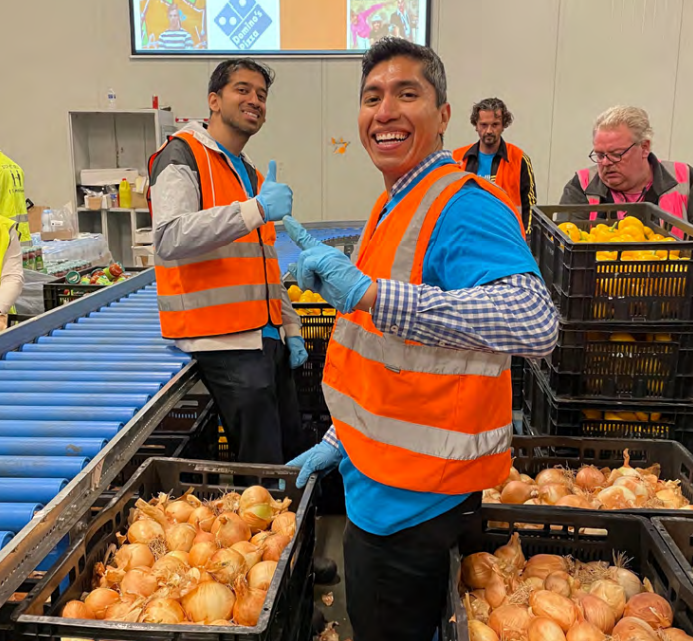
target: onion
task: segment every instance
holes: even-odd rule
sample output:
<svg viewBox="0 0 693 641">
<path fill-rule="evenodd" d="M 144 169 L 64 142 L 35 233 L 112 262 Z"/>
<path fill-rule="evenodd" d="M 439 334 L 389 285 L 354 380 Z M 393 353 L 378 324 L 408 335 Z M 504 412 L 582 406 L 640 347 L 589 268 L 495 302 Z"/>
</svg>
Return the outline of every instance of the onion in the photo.
<svg viewBox="0 0 693 641">
<path fill-rule="evenodd" d="M 529 641 L 565 641 L 566 638 L 564 633 L 557 623 L 550 619 L 542 617 L 539 617 L 532 620 L 529 625 L 527 637 Z"/>
<path fill-rule="evenodd" d="M 626 487 L 620 486 L 613 486 L 603 489 L 598 493 L 597 498 L 604 506 L 608 510 L 616 509 L 626 509 L 634 507 L 636 502 L 636 497 L 634 493 Z"/>
<path fill-rule="evenodd" d="M 539 499 L 545 503 L 552 505 L 556 505 L 560 499 L 570 494 L 571 494 L 570 490 L 565 484 L 557 483 L 547 483 L 539 486 Z"/>
<path fill-rule="evenodd" d="M 606 483 L 606 478 L 598 468 L 590 465 L 582 468 L 577 472 L 575 479 L 576 485 L 583 489 L 592 491 L 598 488 L 603 488 Z"/>
<path fill-rule="evenodd" d="M 526 474 L 521 474 L 519 480 L 530 485 L 536 485 L 534 479 L 530 476 Z"/>
<path fill-rule="evenodd" d="M 238 576 L 245 574 L 246 570 L 244 556 L 235 550 L 229 549 L 219 549 L 208 561 L 205 569 L 219 582 L 231 585 Z"/>
<path fill-rule="evenodd" d="M 527 607 L 516 605 L 503 605 L 492 611 L 489 617 L 488 624 L 502 641 L 519 641 L 526 638 L 526 632 L 532 618 Z"/>
<path fill-rule="evenodd" d="M 505 481 L 504 485 L 512 481 L 516 481 L 521 480 L 521 475 L 517 469 L 513 466 L 511 466 L 508 476 Z"/>
<path fill-rule="evenodd" d="M 566 636 L 567 641 L 604 641 L 605 637 L 604 633 L 588 621 L 581 621 L 572 626 Z"/>
<path fill-rule="evenodd" d="M 184 574 L 188 568 L 179 558 L 167 555 L 166 555 L 155 562 L 151 569 L 153 573 L 158 576 L 169 574 Z"/>
<path fill-rule="evenodd" d="M 568 566 L 564 557 L 556 555 L 542 554 L 531 556 L 522 574 L 523 579 L 534 577 L 538 577 L 545 580 L 549 574 L 559 571 L 567 572 Z"/>
<path fill-rule="evenodd" d="M 283 512 L 291 505 L 291 500 L 287 498 L 280 502 L 274 500 L 268 490 L 261 486 L 251 486 L 244 491 L 240 498 L 238 509 L 240 513 L 255 505 L 264 504 L 270 505 L 275 513 Z"/>
<path fill-rule="evenodd" d="M 216 542 L 215 536 L 210 532 L 206 532 L 202 530 L 197 530 L 197 533 L 193 541 L 193 546 L 199 543 L 208 542 Z"/>
<path fill-rule="evenodd" d="M 261 532 L 256 534 L 251 538 L 250 542 L 256 546 L 261 547 L 263 543 L 270 537 L 275 536 L 270 530 L 265 532 Z"/>
<path fill-rule="evenodd" d="M 207 623 L 221 619 L 228 620 L 232 613 L 235 602 L 235 596 L 232 590 L 225 585 L 213 581 L 202 583 L 182 598 L 182 605 L 188 619 L 196 623 Z"/>
<path fill-rule="evenodd" d="M 127 572 L 120 583 L 121 594 L 125 600 L 126 597 L 139 597 L 146 598 L 152 595 L 158 589 L 158 580 L 152 573 L 150 568 L 142 567 L 144 568 L 135 568 Z"/>
<path fill-rule="evenodd" d="M 207 541 L 207 542 L 198 543 L 193 545 L 189 553 L 189 561 L 191 565 L 200 568 L 205 567 L 208 561 L 215 552 L 219 549 L 216 543 Z"/>
<path fill-rule="evenodd" d="M 267 503 L 258 503 L 238 512 L 243 520 L 250 528 L 251 532 L 255 533 L 267 529 L 272 522 L 274 513 L 271 505 Z"/>
<path fill-rule="evenodd" d="M 537 490 L 533 487 L 521 481 L 511 481 L 504 486 L 500 497 L 501 503 L 510 504 L 522 504 L 526 501 L 537 496 Z"/>
<path fill-rule="evenodd" d="M 114 558 L 116 564 L 118 568 L 123 570 L 128 571 L 137 567 L 151 567 L 155 561 L 155 557 L 147 545 L 143 543 L 125 544 L 115 553 Z"/>
<path fill-rule="evenodd" d="M 173 501 L 168 504 L 165 509 L 165 514 L 176 523 L 187 523 L 191 515 L 196 508 L 185 500 L 180 498 L 179 500 Z"/>
<path fill-rule="evenodd" d="M 565 485 L 569 484 L 569 479 L 564 470 L 556 468 L 551 468 L 540 471 L 536 478 L 537 485 L 556 484 L 561 484 Z"/>
<path fill-rule="evenodd" d="M 286 512 L 276 516 L 272 523 L 271 529 L 273 533 L 283 534 L 291 539 L 294 537 L 296 529 L 296 515 L 292 512 Z"/>
<path fill-rule="evenodd" d="M 609 604 L 602 599 L 592 594 L 580 593 L 576 599 L 582 609 L 585 619 L 604 633 L 610 634 L 614 627 L 616 620 L 614 613 Z"/>
<path fill-rule="evenodd" d="M 526 562 L 521 546 L 519 538 L 519 533 L 515 532 L 511 537 L 508 543 L 500 547 L 494 552 L 494 556 L 499 559 L 504 567 L 513 568 L 518 571 L 522 569 Z"/>
<path fill-rule="evenodd" d="M 228 626 L 232 625 L 230 621 L 221 619 L 212 622 L 207 625 L 216 626 Z"/>
<path fill-rule="evenodd" d="M 469 641 L 499 641 L 499 638 L 493 630 L 483 622 L 476 620 L 471 620 L 468 622 L 469 634 Z"/>
<path fill-rule="evenodd" d="M 693 641 L 693 637 L 690 636 L 682 630 L 675 628 L 667 628 L 660 631 L 661 636 L 664 641 Z"/>
<path fill-rule="evenodd" d="M 234 589 L 236 596 L 236 601 L 233 607 L 233 619 L 238 625 L 253 626 L 257 624 L 266 596 L 266 592 L 258 589 L 250 588 L 246 580 L 240 575 L 234 583 Z"/>
<path fill-rule="evenodd" d="M 187 523 L 178 523 L 168 528 L 165 534 L 165 541 L 167 546 L 170 551 L 179 551 L 188 552 L 192 548 L 193 542 L 197 534 L 195 527 Z"/>
<path fill-rule="evenodd" d="M 112 621 L 137 622 L 142 613 L 142 609 L 141 605 L 131 602 L 120 602 L 107 607 L 104 620 Z"/>
<path fill-rule="evenodd" d="M 78 600 L 71 600 L 64 606 L 61 617 L 65 618 L 94 620 L 96 618 L 93 611 L 84 603 Z"/>
<path fill-rule="evenodd" d="M 156 538 L 164 538 L 165 533 L 163 527 L 156 521 L 149 519 L 141 519 L 133 523 L 128 530 L 127 537 L 130 543 L 141 543 L 147 545 Z"/>
<path fill-rule="evenodd" d="M 583 496 L 573 495 L 566 495 L 560 499 L 555 505 L 559 507 L 568 507 L 584 509 L 591 509 L 591 505 Z"/>
<path fill-rule="evenodd" d="M 640 507 L 647 501 L 650 496 L 650 490 L 648 485 L 643 481 L 637 478 L 626 476 L 622 477 L 618 477 L 613 484 L 614 487 L 624 487 L 630 490 L 635 495 L 636 499 L 635 503 L 636 507 Z"/>
<path fill-rule="evenodd" d="M 663 507 L 667 509 L 680 509 L 684 504 L 685 499 L 678 493 L 671 489 L 665 489 L 657 492 L 656 497 L 663 503 Z"/>
<path fill-rule="evenodd" d="M 230 548 L 243 555 L 247 569 L 249 570 L 262 560 L 269 561 L 271 560 L 278 561 L 278 559 L 263 559 L 263 550 L 250 542 L 243 541 L 235 544 Z"/>
<path fill-rule="evenodd" d="M 106 610 L 109 606 L 121 601 L 120 596 L 116 591 L 108 588 L 97 588 L 87 595 L 84 602 L 88 609 L 94 614 L 94 618 L 99 619 L 103 619 L 105 616 Z"/>
<path fill-rule="evenodd" d="M 262 561 L 251 568 L 247 574 L 248 585 L 252 588 L 267 591 L 270 585 L 278 563 L 274 561 Z"/>
<path fill-rule="evenodd" d="M 498 559 L 494 556 L 485 552 L 479 552 L 464 557 L 461 567 L 461 575 L 464 582 L 471 589 L 485 588 L 493 575 L 493 568 L 498 564 Z"/>
<path fill-rule="evenodd" d="M 590 586 L 589 593 L 605 601 L 611 608 L 617 620 L 623 615 L 626 603 L 625 592 L 621 585 L 610 579 L 601 579 L 596 581 Z"/>
<path fill-rule="evenodd" d="M 631 617 L 624 617 L 615 625 L 612 635 L 612 641 L 658 641 L 658 637 L 651 627 L 645 622 L 637 618 Z"/>
<path fill-rule="evenodd" d="M 190 566 L 189 557 L 189 553 L 178 550 L 167 553 L 165 556 L 168 557 L 172 557 L 177 559 L 181 561 L 184 565 L 188 567 Z"/>
<path fill-rule="evenodd" d="M 250 528 L 237 514 L 228 512 L 220 515 L 215 521 L 211 531 L 215 535 L 217 543 L 222 547 L 227 548 L 240 541 L 246 541 L 250 540 L 251 536 Z"/>
<path fill-rule="evenodd" d="M 534 577 L 529 577 L 523 580 L 523 585 L 529 586 L 531 590 L 540 590 L 545 589 L 545 581 L 541 578 L 537 576 L 532 576 Z"/>
<path fill-rule="evenodd" d="M 206 506 L 201 506 L 194 509 L 189 516 L 188 523 L 203 531 L 210 532 L 216 518 L 213 510 Z"/>
<path fill-rule="evenodd" d="M 667 628 L 671 626 L 673 621 L 673 615 L 672 608 L 666 600 L 657 594 L 645 592 L 633 596 L 626 604 L 624 612 L 624 617 L 634 617 L 642 620 L 649 624 L 652 629 L 656 630 L 662 628 Z"/>
<path fill-rule="evenodd" d="M 485 590 L 485 597 L 491 608 L 495 609 L 500 606 L 505 602 L 507 596 L 506 585 L 498 569 L 494 567 L 494 571 L 491 578 L 487 584 Z"/>
<path fill-rule="evenodd" d="M 286 547 L 290 544 L 291 540 L 288 536 L 281 534 L 273 534 L 264 540 L 261 550 L 262 550 L 262 560 L 265 561 L 271 561 L 269 560 L 279 561 L 281 555 Z"/>
<path fill-rule="evenodd" d="M 158 598 L 149 602 L 145 607 L 140 617 L 140 622 L 147 623 L 170 624 L 178 624 L 186 620 L 184 609 L 176 600 L 168 598 Z"/>
<path fill-rule="evenodd" d="M 486 623 L 488 622 L 489 617 L 491 610 L 489 603 L 485 600 L 485 590 L 477 590 L 471 593 L 470 600 L 471 604 L 471 608 L 474 618 Z"/>
<path fill-rule="evenodd" d="M 569 581 L 570 577 L 567 572 L 560 571 L 553 572 L 546 577 L 544 584 L 545 589 L 565 597 L 570 597 L 571 593 L 571 585 Z"/>
<path fill-rule="evenodd" d="M 632 571 L 619 567 L 613 567 L 609 569 L 610 578 L 612 579 L 621 585 L 624 589 L 626 601 L 630 600 L 634 596 L 643 591 L 642 584 L 639 578 Z"/>
<path fill-rule="evenodd" d="M 546 590 L 541 590 L 531 593 L 529 602 L 532 612 L 535 616 L 548 618 L 558 624 L 563 632 L 567 632 L 570 627 L 575 623 L 577 616 L 577 610 L 575 604 L 569 599 L 556 593 Z"/>
</svg>

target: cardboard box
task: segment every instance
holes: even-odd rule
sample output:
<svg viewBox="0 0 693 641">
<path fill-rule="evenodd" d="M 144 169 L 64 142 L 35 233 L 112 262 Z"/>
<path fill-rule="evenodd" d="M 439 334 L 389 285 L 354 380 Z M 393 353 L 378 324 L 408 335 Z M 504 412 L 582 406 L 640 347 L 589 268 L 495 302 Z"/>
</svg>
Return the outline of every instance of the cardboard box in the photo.
<svg viewBox="0 0 693 641">
<path fill-rule="evenodd" d="M 132 190 L 131 196 L 132 200 L 132 209 L 148 209 L 148 204 L 146 199 L 146 195 Z"/>
<path fill-rule="evenodd" d="M 41 215 L 45 209 L 50 209 L 49 206 L 36 205 L 27 210 L 30 233 L 40 233 L 42 225 L 41 220 Z"/>
<path fill-rule="evenodd" d="M 67 240 L 73 240 L 76 236 L 74 232 L 70 230 L 59 230 L 61 231 L 47 232 L 41 232 L 41 241 Z"/>
</svg>

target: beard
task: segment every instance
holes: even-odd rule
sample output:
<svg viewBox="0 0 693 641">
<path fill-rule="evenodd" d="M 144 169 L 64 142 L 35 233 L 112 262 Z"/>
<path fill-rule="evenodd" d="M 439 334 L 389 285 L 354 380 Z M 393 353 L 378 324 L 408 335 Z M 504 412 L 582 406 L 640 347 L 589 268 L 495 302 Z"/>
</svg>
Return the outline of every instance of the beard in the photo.
<svg viewBox="0 0 693 641">
<path fill-rule="evenodd" d="M 239 115 L 237 119 L 222 112 L 220 115 L 223 123 L 227 126 L 246 136 L 250 137 L 259 131 L 262 125 L 262 121 L 259 120 L 255 125 L 241 121 L 242 115 Z"/>
</svg>

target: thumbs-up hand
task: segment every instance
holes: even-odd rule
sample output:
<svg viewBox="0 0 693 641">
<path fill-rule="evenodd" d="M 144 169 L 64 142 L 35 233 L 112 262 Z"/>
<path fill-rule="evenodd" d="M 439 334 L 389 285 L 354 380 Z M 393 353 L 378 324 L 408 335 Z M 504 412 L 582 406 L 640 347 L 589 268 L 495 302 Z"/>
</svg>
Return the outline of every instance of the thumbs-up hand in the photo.
<svg viewBox="0 0 693 641">
<path fill-rule="evenodd" d="M 269 164 L 268 172 L 261 189 L 256 199 L 261 208 L 265 221 L 272 221 L 276 222 L 281 221 L 283 217 L 291 214 L 293 202 L 293 192 L 288 185 L 276 181 L 276 163 L 273 159 Z"/>
</svg>

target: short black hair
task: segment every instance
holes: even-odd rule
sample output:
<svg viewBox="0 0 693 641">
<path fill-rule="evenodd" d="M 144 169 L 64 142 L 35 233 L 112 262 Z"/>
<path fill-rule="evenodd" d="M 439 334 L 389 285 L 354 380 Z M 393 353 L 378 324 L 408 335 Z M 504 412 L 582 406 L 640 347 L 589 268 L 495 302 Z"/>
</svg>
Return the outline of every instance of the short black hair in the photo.
<svg viewBox="0 0 693 641">
<path fill-rule="evenodd" d="M 376 65 L 400 56 L 404 56 L 422 63 L 424 77 L 435 89 L 438 108 L 447 102 L 447 82 L 444 64 L 440 58 L 431 48 L 416 44 L 402 38 L 385 37 L 373 45 L 364 55 L 362 59 L 362 73 L 360 95 L 362 97 L 367 77 Z"/>
<path fill-rule="evenodd" d="M 480 111 L 500 112 L 501 114 L 503 128 L 507 128 L 512 124 L 514 117 L 502 100 L 494 97 L 495 98 L 487 98 L 473 105 L 470 120 L 471 123 L 475 128 L 478 123 Z"/>
<path fill-rule="evenodd" d="M 208 85 L 208 95 L 212 93 L 219 93 L 229 84 L 232 74 L 239 70 L 243 69 L 259 73 L 263 76 L 268 92 L 274 81 L 275 75 L 273 70 L 267 66 L 251 58 L 233 58 L 224 61 L 219 64 L 211 75 Z"/>
</svg>

